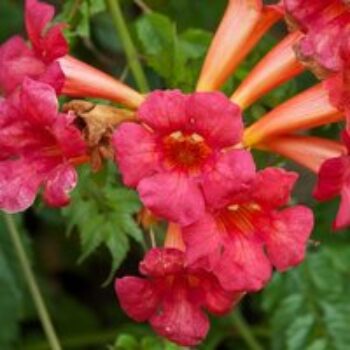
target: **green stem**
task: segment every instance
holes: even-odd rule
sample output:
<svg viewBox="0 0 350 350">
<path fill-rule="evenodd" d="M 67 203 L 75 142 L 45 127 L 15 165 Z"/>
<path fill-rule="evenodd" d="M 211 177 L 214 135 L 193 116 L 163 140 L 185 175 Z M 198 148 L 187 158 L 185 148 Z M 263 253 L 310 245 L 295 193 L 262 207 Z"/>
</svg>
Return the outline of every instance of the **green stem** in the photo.
<svg viewBox="0 0 350 350">
<path fill-rule="evenodd" d="M 146 93 L 149 89 L 145 74 L 144 73 L 142 67 L 138 58 L 138 54 L 135 47 L 130 35 L 125 21 L 120 7 L 119 0 L 105 0 L 106 5 L 110 10 L 114 26 L 122 42 L 128 61 L 130 68 L 135 79 L 135 81 L 141 93 Z"/>
<path fill-rule="evenodd" d="M 263 350 L 262 346 L 260 345 L 256 339 L 239 311 L 240 310 L 236 310 L 230 315 L 230 319 L 232 323 L 235 327 L 251 350 Z"/>
<path fill-rule="evenodd" d="M 19 262 L 29 289 L 31 294 L 39 316 L 41 322 L 52 350 L 60 350 L 62 349 L 52 323 L 48 312 L 32 271 L 30 267 L 30 263 L 24 248 L 18 231 L 15 224 L 13 217 L 10 215 L 4 214 L 4 219 L 13 244 L 18 257 Z"/>
</svg>

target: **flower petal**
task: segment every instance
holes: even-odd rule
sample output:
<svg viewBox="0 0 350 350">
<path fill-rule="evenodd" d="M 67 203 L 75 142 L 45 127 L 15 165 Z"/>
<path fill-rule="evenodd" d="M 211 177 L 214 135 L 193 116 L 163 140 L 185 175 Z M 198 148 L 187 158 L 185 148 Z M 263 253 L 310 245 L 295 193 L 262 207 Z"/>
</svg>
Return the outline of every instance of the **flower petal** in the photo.
<svg viewBox="0 0 350 350">
<path fill-rule="evenodd" d="M 350 183 L 346 183 L 342 188 L 341 193 L 341 200 L 340 205 L 335 222 L 334 223 L 334 228 L 337 229 L 342 229 L 347 227 L 350 226 Z"/>
<path fill-rule="evenodd" d="M 221 252 L 224 245 L 220 228 L 214 217 L 210 213 L 206 213 L 197 221 L 191 225 L 183 228 L 183 237 L 186 247 L 186 263 L 191 266 L 202 268 L 210 271 L 215 265 L 221 257 Z"/>
<path fill-rule="evenodd" d="M 142 121 L 158 132 L 163 133 L 170 133 L 174 131 L 183 130 L 189 119 L 186 109 L 186 102 L 188 97 L 180 92 L 179 90 L 159 91 L 156 90 L 148 95 L 145 102 L 140 107 L 138 111 L 138 115 L 141 121 Z"/>
<path fill-rule="evenodd" d="M 265 207 L 270 208 L 275 208 L 287 204 L 289 200 L 291 193 L 293 187 L 298 177 L 298 173 L 286 171 L 283 169 L 270 167 L 258 172 L 252 191 L 252 196 L 254 200 Z"/>
<path fill-rule="evenodd" d="M 176 286 L 173 290 L 168 292 L 162 303 L 162 306 L 158 313 L 153 315 L 150 320 L 151 325 L 157 333 L 183 346 L 194 346 L 201 342 L 208 332 L 209 327 L 209 323 L 208 319 L 195 300 L 189 300 L 186 291 Z"/>
<path fill-rule="evenodd" d="M 42 33 L 46 28 L 47 24 L 51 21 L 54 15 L 54 6 L 35 0 L 25 0 L 25 23 L 28 36 L 31 41 L 33 46 L 36 51 L 40 52 L 42 48 L 41 45 L 41 37 Z"/>
<path fill-rule="evenodd" d="M 350 156 L 341 156 L 343 157 L 333 158 L 325 161 L 322 165 L 319 172 L 318 177 L 317 183 L 314 190 L 313 195 L 317 200 L 322 201 L 331 199 L 340 194 L 342 187 L 344 184 L 345 176 L 347 172 L 350 167 Z"/>
<path fill-rule="evenodd" d="M 228 99 L 222 92 L 203 92 L 201 93 L 193 93 L 190 97 L 187 104 L 187 113 L 190 117 L 193 124 L 193 130 L 205 138 L 211 145 L 220 149 L 221 148 L 230 146 L 240 142 L 243 132 L 243 124 L 241 111 L 239 107 Z"/>
<path fill-rule="evenodd" d="M 264 233 L 264 237 L 266 244 L 268 257 L 272 263 L 278 270 L 283 271 L 298 264 L 303 261 L 308 240 L 313 228 L 314 220 L 313 213 L 309 208 L 302 206 L 296 206 L 291 208 L 286 209 L 275 215 L 272 225 L 260 225 L 261 229 Z"/>
<path fill-rule="evenodd" d="M 122 308 L 130 317 L 139 322 L 147 321 L 156 310 L 158 302 L 158 297 L 156 292 L 152 285 L 152 283 L 144 279 L 130 276 L 127 276 L 120 279 L 116 279 L 115 284 L 115 291 L 119 299 Z"/>
<path fill-rule="evenodd" d="M 124 183 L 128 186 L 136 187 L 141 179 L 153 174 L 158 165 L 158 154 L 156 151 L 156 144 L 153 135 L 143 127 L 134 123 L 124 123 L 114 132 L 112 142 L 115 152 L 115 159 L 123 176 Z"/>
<path fill-rule="evenodd" d="M 205 306 L 207 310 L 214 314 L 218 315 L 222 315 L 230 311 L 237 302 L 242 298 L 243 294 L 239 293 L 235 293 L 229 292 L 223 289 L 216 278 L 212 274 L 212 276 L 208 275 L 202 282 L 202 286 L 205 292 Z"/>
<path fill-rule="evenodd" d="M 145 275 L 155 277 L 164 277 L 167 275 L 178 273 L 182 271 L 184 267 L 184 253 L 178 249 L 168 248 L 154 248 L 147 252 L 147 253 L 143 260 L 140 264 L 140 272 Z"/>
<path fill-rule="evenodd" d="M 54 207 L 59 207 L 64 206 L 68 204 L 70 199 L 68 193 L 75 187 L 77 183 L 77 175 L 76 171 L 74 167 L 68 164 L 62 164 L 53 170 L 50 174 L 45 183 L 44 199 L 47 204 Z"/>
<path fill-rule="evenodd" d="M 212 207 L 219 207 L 233 195 L 243 190 L 247 189 L 248 185 L 252 182 L 256 174 L 254 161 L 250 152 L 243 150 L 231 150 L 226 153 L 221 153 L 216 162 L 214 169 L 210 172 L 204 174 L 202 185 L 205 198 L 207 203 Z"/>
<path fill-rule="evenodd" d="M 36 165 L 23 159 L 12 161 L 12 160 L 0 162 L 0 208 L 6 212 L 10 213 L 14 213 L 26 210 L 29 207 L 33 204 L 40 185 L 43 179 L 42 176 L 38 175 L 35 169 Z"/>
<path fill-rule="evenodd" d="M 162 217 L 170 221 L 175 222 L 183 226 L 189 225 L 199 219 L 204 214 L 205 208 L 203 195 L 195 182 L 187 178 L 184 174 L 168 173 L 161 173 L 142 179 L 137 188 L 141 199 L 145 206 L 158 216 Z"/>
<path fill-rule="evenodd" d="M 14 36 L 1 45 L 0 50 L 0 89 L 7 95 L 14 91 L 22 82 L 26 76 L 36 78 L 45 71 L 45 66 L 41 61 L 36 58 L 32 52 L 27 46 L 24 40 L 18 36 Z"/>
<path fill-rule="evenodd" d="M 43 83 L 27 78 L 26 77 L 23 83 L 20 97 L 23 111 L 24 115 L 28 122 L 34 126 L 38 126 L 45 127 L 45 124 L 51 124 L 55 119 L 57 115 L 58 111 L 58 103 L 55 91 L 52 87 L 44 83 Z"/>
<path fill-rule="evenodd" d="M 225 244 L 225 249 L 219 263 L 215 266 L 214 271 L 224 289 L 231 291 L 257 291 L 264 287 L 264 286 L 271 277 L 272 267 L 263 250 L 262 243 L 252 239 L 248 239 L 239 234 L 237 234 L 234 238 L 230 237 Z"/>
</svg>

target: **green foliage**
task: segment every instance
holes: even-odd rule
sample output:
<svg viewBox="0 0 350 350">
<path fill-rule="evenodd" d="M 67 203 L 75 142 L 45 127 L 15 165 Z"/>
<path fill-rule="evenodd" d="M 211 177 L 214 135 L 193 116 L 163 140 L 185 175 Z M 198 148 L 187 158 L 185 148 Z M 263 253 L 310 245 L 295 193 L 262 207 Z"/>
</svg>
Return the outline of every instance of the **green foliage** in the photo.
<svg viewBox="0 0 350 350">
<path fill-rule="evenodd" d="M 202 62 L 211 38 L 211 34 L 205 31 L 198 29 L 189 29 L 180 34 L 177 32 L 176 25 L 167 17 L 163 15 L 155 13 L 143 15 L 136 23 L 136 29 L 138 37 L 141 43 L 143 52 L 146 58 L 148 65 L 164 79 L 167 87 L 172 88 L 179 88 L 185 91 L 190 91 L 194 88 Z"/>
<path fill-rule="evenodd" d="M 101 175 L 94 176 L 86 169 L 82 173 L 78 187 L 73 196 L 71 205 L 63 210 L 64 215 L 68 218 L 68 228 L 69 232 L 76 226 L 80 235 L 82 253 L 80 259 L 82 261 L 89 256 L 101 245 L 105 245 L 108 249 L 112 258 L 111 272 L 108 281 L 113 275 L 125 258 L 130 248 L 129 237 L 142 245 L 144 244 L 143 238 L 143 234 L 136 222 L 134 216 L 140 210 L 140 203 L 135 191 L 122 187 L 121 184 L 110 179 L 108 174 L 106 179 L 101 179 Z"/>
<path fill-rule="evenodd" d="M 116 340 L 114 346 L 109 349 L 112 350 L 180 350 L 180 347 L 161 338 L 153 336 L 145 336 L 139 339 L 134 336 L 130 334 L 120 334 Z"/>
<path fill-rule="evenodd" d="M 325 246 L 315 252 L 311 252 L 305 262 L 298 268 L 282 275 L 276 274 L 272 282 L 263 293 L 263 307 L 270 318 L 272 334 L 271 340 L 272 344 L 271 348 L 276 350 L 283 349 L 290 350 L 309 349 L 346 350 L 350 343 L 350 307 L 348 299 L 350 288 L 349 271 L 347 267 L 350 255 L 350 248 L 346 246 L 333 247 Z"/>
<path fill-rule="evenodd" d="M 66 36 L 70 43 L 77 37 L 88 38 L 90 37 L 91 27 L 91 18 L 100 13 L 105 11 L 105 5 L 104 0 L 69 0 L 64 2 L 62 10 L 57 17 L 55 21 L 62 21 L 70 25 L 66 29 Z"/>
</svg>

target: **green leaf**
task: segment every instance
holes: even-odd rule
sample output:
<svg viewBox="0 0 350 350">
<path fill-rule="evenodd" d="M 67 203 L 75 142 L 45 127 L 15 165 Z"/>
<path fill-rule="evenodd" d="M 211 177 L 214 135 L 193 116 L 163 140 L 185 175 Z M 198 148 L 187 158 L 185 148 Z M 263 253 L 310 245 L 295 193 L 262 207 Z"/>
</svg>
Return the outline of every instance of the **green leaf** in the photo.
<svg viewBox="0 0 350 350">
<path fill-rule="evenodd" d="M 314 315 L 308 314 L 297 318 L 292 322 L 288 328 L 286 333 L 287 337 L 286 345 L 288 350 L 298 350 L 303 349 L 306 347 L 309 334 L 310 333 L 315 322 Z"/>
<path fill-rule="evenodd" d="M 125 258 L 130 248 L 129 237 L 142 246 L 144 246 L 143 234 L 136 222 L 134 216 L 139 211 L 141 206 L 137 195 L 135 191 L 123 187 L 116 180 L 116 176 L 111 177 L 107 175 L 102 182 L 99 177 L 97 177 L 87 171 L 83 170 L 80 179 L 79 186 L 73 194 L 72 202 L 69 207 L 63 209 L 64 215 L 68 217 L 67 229 L 71 231 L 76 228 L 80 236 L 82 254 L 79 259 L 79 263 L 94 253 L 103 244 L 111 254 L 111 271 L 106 283 L 108 282 Z"/>
<path fill-rule="evenodd" d="M 350 334 L 349 330 L 350 320 L 350 306 L 347 296 L 350 289 L 348 266 L 350 247 L 339 244 L 338 245 L 322 247 L 316 251 L 310 253 L 305 262 L 296 269 L 282 275 L 276 275 L 271 284 L 263 293 L 263 307 L 267 310 L 272 328 L 272 349 L 286 349 L 294 350 L 303 349 L 320 350 L 324 349 L 335 350 L 344 350 L 348 348 L 350 343 Z"/>
<path fill-rule="evenodd" d="M 136 22 L 136 31 L 148 64 L 151 67 L 164 79 L 168 87 L 175 87 L 180 88 L 185 91 L 190 91 L 194 88 L 203 60 L 211 39 L 211 34 L 205 31 L 197 29 L 187 29 L 184 33 L 178 34 L 175 23 L 165 16 L 154 12 L 144 16 Z"/>
</svg>

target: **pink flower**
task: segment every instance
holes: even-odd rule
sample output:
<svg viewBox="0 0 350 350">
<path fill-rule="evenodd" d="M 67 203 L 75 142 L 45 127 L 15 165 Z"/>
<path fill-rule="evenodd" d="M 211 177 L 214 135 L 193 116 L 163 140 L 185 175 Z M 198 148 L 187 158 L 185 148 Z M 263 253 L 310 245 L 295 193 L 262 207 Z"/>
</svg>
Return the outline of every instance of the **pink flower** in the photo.
<svg viewBox="0 0 350 350">
<path fill-rule="evenodd" d="M 341 199 L 340 205 L 337 216 L 333 225 L 335 229 L 340 229 L 348 227 L 350 224 L 350 136 L 345 131 L 343 134 L 343 139 L 348 151 L 348 154 L 339 157 L 326 160 L 322 165 L 318 175 L 318 180 L 314 192 L 314 196 L 317 200 L 322 201 L 328 200 L 340 195 Z"/>
<path fill-rule="evenodd" d="M 304 259 L 305 247 L 313 226 L 313 218 L 312 211 L 302 205 L 289 208 L 282 208 L 287 204 L 291 190 L 297 178 L 297 174 L 276 168 L 267 168 L 257 173 L 255 180 L 247 190 L 226 198 L 220 202 L 216 201 L 209 205 L 207 213 L 197 222 L 183 229 L 183 236 L 186 246 L 186 256 L 189 264 L 202 267 L 214 273 L 218 278 L 220 283 L 226 290 L 239 291 L 255 291 L 261 289 L 269 279 L 274 265 L 280 272 L 300 263 Z"/>
<path fill-rule="evenodd" d="M 35 78 L 47 83 L 54 87 L 58 93 L 62 88 L 64 81 L 64 76 L 57 59 L 67 54 L 68 47 L 61 30 L 63 25 L 59 24 L 49 27 L 49 23 L 52 19 L 54 15 L 54 10 L 53 6 L 34 0 L 25 0 L 25 20 L 26 28 L 31 45 L 29 48 L 25 41 L 19 36 L 14 36 L 4 43 L 0 48 L 0 89 L 7 95 L 14 91 L 21 84 L 25 77 Z"/>
<path fill-rule="evenodd" d="M 69 200 L 68 193 L 76 184 L 77 176 L 74 165 L 86 159 L 85 145 L 80 132 L 72 123 L 75 116 L 68 114 L 62 114 L 58 112 L 58 103 L 54 89 L 46 84 L 25 78 L 21 89 L 15 99 L 3 100 L 0 105 L 0 208 L 8 212 L 16 212 L 24 210 L 32 204 L 41 185 L 44 186 L 44 198 L 47 203 L 53 206 L 61 206 L 67 204 Z"/>
<path fill-rule="evenodd" d="M 343 69 L 344 63 L 340 53 L 341 47 L 343 42 L 348 40 L 350 33 L 350 11 L 346 1 L 340 0 L 284 0 L 284 5 L 288 18 L 297 23 L 306 34 L 297 47 L 297 52 L 299 56 L 304 62 L 308 64 L 318 73 L 322 75 L 328 72 L 337 72 Z"/>
<path fill-rule="evenodd" d="M 181 345 L 188 346 L 194 346 L 203 340 L 209 330 L 209 322 L 204 310 L 220 315 L 229 311 L 240 298 L 241 294 L 231 293 L 224 290 L 213 275 L 204 271 L 195 271 L 185 266 L 184 255 L 182 251 L 172 248 L 156 248 L 149 251 L 140 265 L 140 271 L 147 279 L 129 276 L 116 280 L 115 289 L 122 307 L 129 316 L 139 322 L 149 321 L 154 330 L 159 334 Z"/>
<path fill-rule="evenodd" d="M 116 130 L 113 136 L 113 143 L 116 154 L 116 159 L 126 185 L 136 187 L 144 204 L 156 215 L 181 224 L 187 225 L 197 220 L 205 211 L 205 197 L 212 200 L 220 195 L 220 191 L 236 192 L 242 189 L 254 175 L 255 167 L 250 153 L 244 150 L 226 149 L 240 141 L 243 127 L 240 109 L 219 92 L 185 95 L 175 89 L 174 91 L 156 91 L 150 94 L 138 110 L 138 118 L 142 124 L 125 123 Z M 217 189 L 218 183 L 223 185 Z"/>
<path fill-rule="evenodd" d="M 329 93 L 330 101 L 333 105 L 341 111 L 344 112 L 347 118 L 348 130 L 349 132 L 350 128 L 350 42 L 348 41 L 344 41 L 340 51 L 341 57 L 344 63 L 343 69 L 331 75 L 325 80 L 324 85 L 328 92 Z"/>
</svg>

